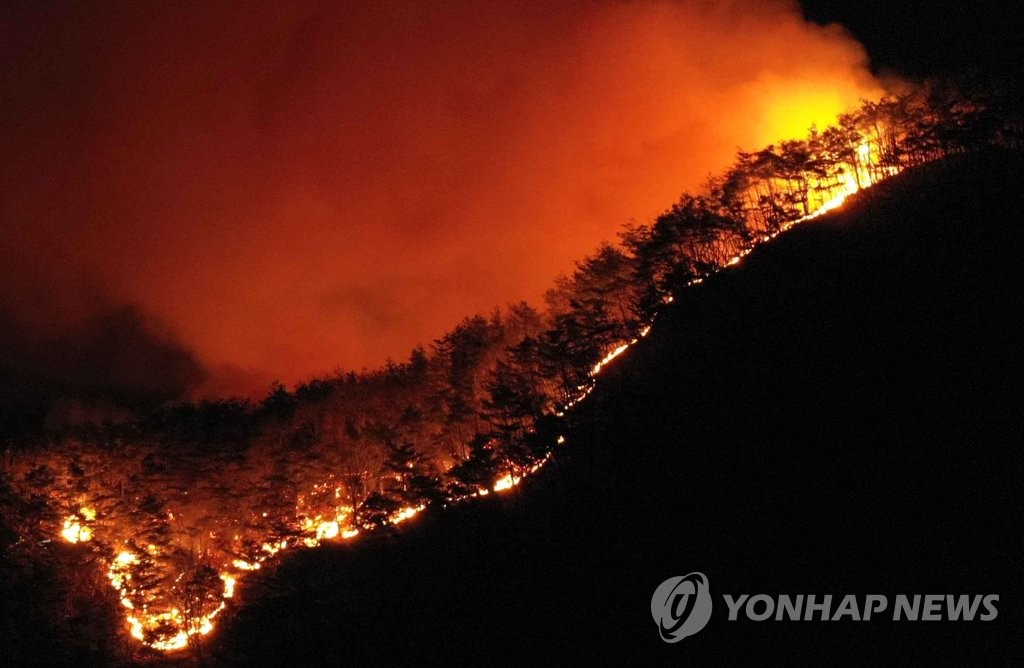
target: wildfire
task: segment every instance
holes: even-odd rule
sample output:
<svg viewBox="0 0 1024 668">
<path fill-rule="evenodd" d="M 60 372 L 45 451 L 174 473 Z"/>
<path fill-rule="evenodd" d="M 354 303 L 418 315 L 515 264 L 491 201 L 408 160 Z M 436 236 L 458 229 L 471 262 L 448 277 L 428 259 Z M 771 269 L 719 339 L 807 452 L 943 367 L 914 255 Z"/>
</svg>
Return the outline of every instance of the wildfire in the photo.
<svg viewBox="0 0 1024 668">
<path fill-rule="evenodd" d="M 630 344 L 626 343 L 621 345 L 613 350 L 594 366 L 591 372 L 591 375 L 595 375 L 599 374 L 602 368 L 621 354 L 627 350 Z"/>
<path fill-rule="evenodd" d="M 302 545 L 313 549 L 324 542 L 352 539 L 379 526 L 366 520 L 357 520 L 356 507 L 341 501 L 349 497 L 335 479 L 329 476 L 326 481 L 314 485 L 307 495 L 300 495 L 294 515 L 301 532 L 290 541 L 277 536 L 263 541 L 245 542 L 240 534 L 234 534 L 232 555 L 214 568 L 206 567 L 206 574 L 215 584 L 219 577 L 220 588 L 212 598 L 205 598 L 193 605 L 171 605 L 174 597 L 167 592 L 160 595 L 152 593 L 153 585 L 142 582 L 146 564 L 165 557 L 154 544 L 141 547 L 128 540 L 109 561 L 107 577 L 126 611 L 125 621 L 131 636 L 155 650 L 170 652 L 187 648 L 195 636 L 205 636 L 214 630 L 214 620 L 237 595 L 241 579 L 248 573 L 260 570 L 263 563 L 290 547 Z M 831 198 L 817 203 L 809 213 L 762 237 L 760 241 L 768 241 L 787 229 L 842 206 L 851 195 L 877 181 L 881 176 L 895 173 L 894 169 L 880 172 L 858 167 L 857 174 L 845 174 L 839 183 L 817 189 L 829 193 Z M 73 544 L 94 541 L 94 549 L 111 549 L 111 545 L 95 545 L 94 524 L 98 518 L 96 509 L 83 506 L 65 516 L 60 532 L 61 539 Z M 634 338 L 611 349 L 590 370 L 590 380 L 577 387 L 577 394 L 556 415 L 561 415 L 587 397 L 595 386 L 594 377 L 651 331 L 652 323 L 648 322 Z M 515 468 L 466 496 L 451 501 L 509 491 L 552 459 L 550 454 L 530 466 Z M 387 515 L 383 522 L 392 526 L 408 522 L 425 509 L 425 505 L 401 507 Z M 873 148 L 865 142 L 856 149 L 860 164 L 867 165 L 878 159 Z M 729 259 L 722 269 L 739 265 L 751 249 L 747 248 Z M 179 593 L 184 586 L 182 573 L 173 581 Z M 690 280 L 690 285 L 698 285 L 704 281 L 704 276 Z M 565 436 L 558 435 L 556 444 L 565 444 Z M 207 532 L 212 540 L 220 530 Z M 667 295 L 662 301 L 669 304 L 674 299 Z M 260 516 L 264 521 L 269 513 L 263 511 Z M 206 584 L 206 593 L 216 588 Z M 167 519 L 175 516 L 168 511 Z"/>
<path fill-rule="evenodd" d="M 96 520 L 96 513 L 94 509 L 87 507 L 81 507 L 76 514 L 67 516 L 63 522 L 61 533 L 61 537 L 67 542 L 72 543 L 86 542 L 91 540 L 93 536 L 93 530 L 87 523 Z"/>
<path fill-rule="evenodd" d="M 426 506 L 423 505 L 415 507 L 404 507 L 390 516 L 389 520 L 391 524 L 396 525 L 409 519 L 410 519 L 423 510 Z"/>
<path fill-rule="evenodd" d="M 64 520 L 61 536 L 68 542 L 72 543 L 85 542 L 91 540 L 92 536 L 92 530 L 87 526 L 83 526 L 76 518 L 70 517 Z"/>
<path fill-rule="evenodd" d="M 536 472 L 551 460 L 551 453 L 531 466 L 515 474 L 509 473 L 504 475 L 496 480 L 490 489 L 495 492 L 501 492 L 506 491 L 520 484 L 524 478 Z M 564 443 L 564 438 L 559 435 L 557 443 Z M 487 489 L 481 492 L 486 493 Z"/>
<path fill-rule="evenodd" d="M 107 574 L 112 587 L 119 592 L 121 605 L 128 610 L 125 619 L 131 636 L 157 650 L 168 652 L 183 649 L 188 646 L 191 637 L 196 635 L 203 636 L 209 634 L 214 628 L 213 621 L 226 606 L 225 600 L 234 597 L 237 579 L 229 573 L 220 573 L 219 578 L 223 584 L 220 601 L 213 609 L 203 613 L 191 610 L 184 612 L 178 607 L 172 607 L 168 610 L 153 611 L 132 572 L 143 562 L 138 554 L 128 549 L 123 549 L 111 560 Z M 232 566 L 245 570 L 258 568 L 260 564 L 250 564 L 242 560 L 236 560 Z"/>
<path fill-rule="evenodd" d="M 282 550 L 286 549 L 288 546 L 288 541 L 283 539 L 277 543 L 263 543 L 260 548 L 263 552 L 272 557 Z"/>
<path fill-rule="evenodd" d="M 187 648 L 191 636 L 199 635 L 204 637 L 214 629 L 213 620 L 226 606 L 222 601 L 219 606 L 210 613 L 191 620 L 186 620 L 185 616 L 179 609 L 175 608 L 163 613 L 145 615 L 141 620 L 136 615 L 128 615 L 127 620 L 130 632 L 133 637 L 160 651 L 170 652 Z M 147 635 L 158 631 L 168 626 L 178 629 L 173 635 L 147 641 Z"/>
<path fill-rule="evenodd" d="M 223 598 L 228 599 L 233 598 L 237 580 L 233 576 L 223 573 L 219 576 L 224 583 L 224 587 Z"/>
<path fill-rule="evenodd" d="M 493 486 L 493 491 L 498 492 L 504 491 L 510 489 L 521 481 L 521 477 L 510 475 L 512 474 L 508 474 L 498 479 Z"/>
</svg>

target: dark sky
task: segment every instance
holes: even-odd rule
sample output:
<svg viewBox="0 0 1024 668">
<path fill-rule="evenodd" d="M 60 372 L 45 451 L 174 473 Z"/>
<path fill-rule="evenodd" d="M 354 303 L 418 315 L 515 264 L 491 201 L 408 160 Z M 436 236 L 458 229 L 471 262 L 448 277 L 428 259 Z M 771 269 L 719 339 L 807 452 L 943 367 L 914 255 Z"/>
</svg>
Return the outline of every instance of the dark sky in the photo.
<svg viewBox="0 0 1024 668">
<path fill-rule="evenodd" d="M 907 76 L 920 77 L 941 75 L 950 76 L 980 71 L 1020 76 L 1024 69 L 1024 15 L 1018 2 L 983 0 L 960 1 L 940 0 L 861 0 L 845 2 L 830 2 L 822 0 L 802 0 L 806 17 L 820 23 L 838 22 L 843 25 L 868 49 L 875 71 L 895 71 Z"/>
<path fill-rule="evenodd" d="M 438 337 L 465 315 L 521 299 L 536 301 L 553 278 L 631 219 L 648 220 L 730 161 L 737 147 L 754 148 L 831 120 L 862 97 L 880 95 L 887 80 L 870 76 L 869 52 L 877 73 L 990 62 L 1011 41 L 1012 21 L 984 4 L 933 10 L 904 3 L 806 3 L 807 20 L 797 2 L 559 0 L 342 3 L 268 1 L 232 3 L 7 3 L 0 14 L 0 217 L 0 397 L 14 367 L 21 384 L 40 374 L 51 384 L 85 387 L 94 376 L 123 394 L 144 380 L 146 394 L 160 397 L 158 378 L 172 379 L 165 394 L 180 394 L 183 385 L 208 393 L 259 391 L 274 377 L 294 382 L 341 367 L 373 366 Z M 835 21 L 847 22 L 866 49 Z"/>
</svg>

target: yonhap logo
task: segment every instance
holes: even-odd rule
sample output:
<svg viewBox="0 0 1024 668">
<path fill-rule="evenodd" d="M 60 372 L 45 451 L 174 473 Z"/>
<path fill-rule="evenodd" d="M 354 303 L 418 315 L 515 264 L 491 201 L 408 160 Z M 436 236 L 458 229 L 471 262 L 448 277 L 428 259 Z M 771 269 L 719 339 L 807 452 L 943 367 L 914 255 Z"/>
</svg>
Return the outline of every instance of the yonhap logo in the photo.
<svg viewBox="0 0 1024 668">
<path fill-rule="evenodd" d="M 742 595 L 723 594 L 723 599 L 730 623 L 738 622 L 743 611 L 746 620 L 753 622 L 873 622 L 880 621 L 893 623 L 922 621 L 977 622 L 990 622 L 998 618 L 999 594 L 899 594 L 892 598 L 884 594 L 859 595 L 773 594 Z M 712 599 L 707 576 L 698 571 L 687 575 L 668 578 L 657 587 L 651 600 L 651 612 L 662 640 L 668 643 L 676 643 L 699 632 L 707 625 L 712 613 Z"/>
<path fill-rule="evenodd" d="M 665 642 L 674 643 L 699 632 L 709 621 L 712 610 L 712 601 L 707 577 L 703 573 L 695 572 L 684 576 L 671 577 L 660 584 L 654 593 L 651 602 L 651 611 L 661 637 Z"/>
</svg>

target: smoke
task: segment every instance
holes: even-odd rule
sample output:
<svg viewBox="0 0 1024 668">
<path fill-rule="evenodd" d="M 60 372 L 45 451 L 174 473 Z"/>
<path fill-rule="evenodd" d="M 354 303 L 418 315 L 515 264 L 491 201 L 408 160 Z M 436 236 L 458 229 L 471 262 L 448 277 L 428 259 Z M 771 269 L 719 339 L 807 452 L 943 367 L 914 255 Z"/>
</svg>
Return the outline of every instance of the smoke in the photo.
<svg viewBox="0 0 1024 668">
<path fill-rule="evenodd" d="M 141 311 L 132 306 L 120 306 L 110 310 L 99 311 L 73 328 L 66 328 L 63 333 L 51 336 L 31 327 L 24 327 L 13 313 L 0 307 L 0 318 L 6 324 L 0 335 L 0 434 L 20 433 L 44 424 L 53 427 L 128 417 L 132 412 L 152 409 L 167 401 L 182 398 L 207 376 L 191 352 L 156 332 Z"/>
<path fill-rule="evenodd" d="M 440 335 L 463 315 L 522 298 L 535 300 L 557 275 L 632 218 L 648 219 L 730 162 L 736 150 L 799 134 L 878 91 L 863 49 L 840 28 L 806 22 L 795 2 L 489 2 L 454 0 L 446 2 L 302 3 L 255 2 L 184 7 L 173 3 L 106 3 L 59 11 L 42 3 L 5 12 L 0 137 L 4 321 L 24 323 L 4 331 L 2 367 L 17 363 L 21 377 L 45 378 L 44 386 L 112 397 L 256 391 L 276 376 L 289 383 L 339 367 L 374 366 Z M 40 287 L 61 307 L 41 313 L 29 296 Z M 81 298 L 82 275 L 96 286 Z"/>
</svg>

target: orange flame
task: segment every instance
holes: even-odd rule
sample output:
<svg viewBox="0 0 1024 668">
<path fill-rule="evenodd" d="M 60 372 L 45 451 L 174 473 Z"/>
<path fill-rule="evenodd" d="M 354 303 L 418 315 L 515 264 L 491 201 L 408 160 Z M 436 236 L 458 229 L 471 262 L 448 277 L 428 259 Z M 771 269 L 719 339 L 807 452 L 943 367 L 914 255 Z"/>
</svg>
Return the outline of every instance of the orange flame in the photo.
<svg viewBox="0 0 1024 668">
<path fill-rule="evenodd" d="M 126 611 L 125 618 L 130 635 L 153 649 L 170 652 L 186 648 L 194 636 L 205 636 L 214 630 L 214 619 L 236 595 L 241 579 L 249 572 L 260 570 L 264 562 L 291 546 L 287 540 L 267 540 L 245 558 L 237 557 L 221 566 L 219 577 L 223 585 L 217 604 L 207 611 L 182 611 L 178 606 L 161 610 L 137 590 L 132 570 L 141 565 L 142 560 L 159 556 L 157 547 L 149 544 L 141 554 L 125 546 L 109 562 L 107 576 Z M 779 231 L 762 237 L 761 241 L 767 241 L 797 224 L 813 219 L 842 206 L 849 196 L 898 171 L 894 168 L 872 172 L 865 166 L 877 162 L 877 153 L 869 144 L 863 143 L 857 149 L 860 165 L 858 174 L 845 174 L 838 189 L 833 183 L 830 192 L 835 193 L 829 200 L 817 202 L 809 214 L 782 226 Z M 311 549 L 326 541 L 349 540 L 373 526 L 353 526 L 353 506 L 340 504 L 325 515 L 301 516 L 300 526 L 305 535 L 299 542 Z M 59 534 L 65 541 L 73 544 L 94 540 L 93 524 L 97 518 L 96 509 L 84 506 L 65 517 Z M 542 468 L 551 458 L 551 453 L 530 467 L 503 474 L 490 485 L 467 496 L 472 497 L 504 492 L 518 486 L 527 477 Z M 649 322 L 638 333 L 637 337 L 616 346 L 591 368 L 590 377 L 595 377 L 652 330 Z M 425 509 L 425 505 L 402 507 L 387 517 L 387 524 L 396 525 L 409 521 Z M 577 395 L 556 415 L 560 415 L 587 397 L 594 387 L 594 382 L 579 386 Z M 333 499 L 343 498 L 342 490 L 324 482 L 311 488 L 319 494 L 333 491 Z M 747 248 L 728 260 L 722 269 L 739 265 L 751 249 Z M 703 283 L 703 276 L 690 281 L 692 286 Z M 565 436 L 558 435 L 557 444 L 565 444 Z M 303 511 L 301 495 L 298 511 Z M 663 300 L 668 303 L 674 300 L 669 296 Z"/>
</svg>

